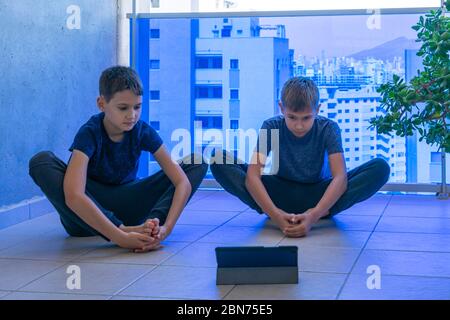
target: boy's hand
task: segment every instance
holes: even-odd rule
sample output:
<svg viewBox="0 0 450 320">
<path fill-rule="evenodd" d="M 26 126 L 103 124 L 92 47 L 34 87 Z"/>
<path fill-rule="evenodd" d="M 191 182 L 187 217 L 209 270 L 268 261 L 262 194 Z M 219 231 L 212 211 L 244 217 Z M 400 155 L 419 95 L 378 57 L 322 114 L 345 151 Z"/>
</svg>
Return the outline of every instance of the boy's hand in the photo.
<svg viewBox="0 0 450 320">
<path fill-rule="evenodd" d="M 136 232 L 124 232 L 119 241 L 116 242 L 120 247 L 134 250 L 137 249 L 144 249 L 150 245 L 153 245 L 155 242 L 155 238 L 151 237 L 150 235 Z"/>
<path fill-rule="evenodd" d="M 317 222 L 317 220 L 316 216 L 312 213 L 312 209 L 308 210 L 302 214 L 295 215 L 294 219 L 292 220 L 293 222 L 294 223 L 287 227 L 285 232 L 286 236 L 295 238 L 300 237 L 306 236 L 315 222 Z"/>
<path fill-rule="evenodd" d="M 286 233 L 287 227 L 294 223 L 295 219 L 295 214 L 290 214 L 280 209 L 279 209 L 277 214 L 273 217 L 272 218 L 275 223 L 281 230 L 285 235 Z"/>
<path fill-rule="evenodd" d="M 161 248 L 164 246 L 160 244 L 159 240 L 155 240 L 153 243 L 148 245 L 141 249 L 134 249 L 133 252 L 136 253 L 144 253 L 150 251 L 156 250 Z"/>
<path fill-rule="evenodd" d="M 158 234 L 155 235 L 155 237 L 158 241 L 162 241 L 170 234 L 171 230 L 165 226 L 164 225 L 159 227 L 159 231 Z"/>
</svg>

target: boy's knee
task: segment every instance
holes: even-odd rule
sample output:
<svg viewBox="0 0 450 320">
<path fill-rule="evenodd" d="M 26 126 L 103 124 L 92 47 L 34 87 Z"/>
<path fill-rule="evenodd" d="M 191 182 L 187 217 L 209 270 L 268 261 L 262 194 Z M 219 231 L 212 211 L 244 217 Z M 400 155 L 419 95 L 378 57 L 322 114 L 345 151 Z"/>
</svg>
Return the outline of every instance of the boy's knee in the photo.
<svg viewBox="0 0 450 320">
<path fill-rule="evenodd" d="M 41 151 L 34 155 L 29 161 L 29 170 L 30 174 L 31 174 L 34 168 L 40 165 L 47 163 L 52 162 L 55 157 L 55 155 L 50 151 Z"/>
<path fill-rule="evenodd" d="M 208 164 L 205 160 L 201 154 L 195 153 L 193 153 L 185 157 L 179 162 L 184 168 L 191 167 L 193 166 L 196 170 L 199 170 L 202 174 L 204 176 L 206 175 L 208 168 Z"/>
<path fill-rule="evenodd" d="M 383 177 L 385 182 L 389 179 L 390 173 L 390 167 L 388 163 L 383 159 L 379 158 L 374 158 L 376 159 L 371 160 L 372 164 L 375 169 L 377 173 L 377 176 L 382 177 Z"/>
<path fill-rule="evenodd" d="M 216 165 L 224 164 L 227 156 L 227 151 L 225 150 L 221 150 L 214 148 L 211 154 L 210 163 L 210 168 L 218 166 Z"/>
</svg>

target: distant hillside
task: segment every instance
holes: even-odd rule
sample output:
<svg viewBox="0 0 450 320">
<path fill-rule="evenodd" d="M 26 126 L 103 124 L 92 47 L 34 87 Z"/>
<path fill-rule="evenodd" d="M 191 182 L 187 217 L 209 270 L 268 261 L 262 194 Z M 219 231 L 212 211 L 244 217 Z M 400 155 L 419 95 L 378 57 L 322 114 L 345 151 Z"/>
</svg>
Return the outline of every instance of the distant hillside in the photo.
<svg viewBox="0 0 450 320">
<path fill-rule="evenodd" d="M 397 56 L 404 57 L 404 49 L 420 49 L 420 43 L 416 43 L 414 39 L 409 39 L 405 37 L 400 37 L 382 44 L 373 48 L 361 51 L 349 56 L 355 59 L 360 60 L 370 57 L 377 59 L 384 60 L 393 60 L 393 57 Z"/>
</svg>

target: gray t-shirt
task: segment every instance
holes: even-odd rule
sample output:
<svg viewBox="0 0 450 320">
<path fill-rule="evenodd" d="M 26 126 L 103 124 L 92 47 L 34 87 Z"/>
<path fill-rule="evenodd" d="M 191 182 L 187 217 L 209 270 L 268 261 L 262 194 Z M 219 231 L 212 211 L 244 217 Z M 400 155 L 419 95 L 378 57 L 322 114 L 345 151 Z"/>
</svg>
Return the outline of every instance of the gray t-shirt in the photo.
<svg viewBox="0 0 450 320">
<path fill-rule="evenodd" d="M 304 183 L 316 183 L 331 177 L 328 161 L 328 155 L 335 153 L 343 153 L 341 135 L 341 131 L 337 123 L 327 118 L 321 116 L 317 116 L 311 129 L 306 135 L 300 138 L 291 133 L 287 127 L 284 117 L 280 115 L 264 121 L 258 139 L 258 150 L 267 156 L 272 150 L 272 173 L 282 178 Z M 265 138 L 263 131 L 268 134 Z M 263 150 L 265 146 L 267 146 L 267 150 Z M 278 129 L 278 131 L 271 131 L 274 129 Z M 276 146 L 278 139 L 278 149 Z"/>
</svg>

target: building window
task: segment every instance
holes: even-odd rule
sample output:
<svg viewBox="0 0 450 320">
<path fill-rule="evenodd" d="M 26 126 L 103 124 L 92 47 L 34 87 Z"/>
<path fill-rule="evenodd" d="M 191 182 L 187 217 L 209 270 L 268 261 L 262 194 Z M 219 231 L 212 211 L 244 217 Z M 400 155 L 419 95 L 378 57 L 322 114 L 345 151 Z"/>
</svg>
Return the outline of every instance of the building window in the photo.
<svg viewBox="0 0 450 320">
<path fill-rule="evenodd" d="M 150 121 L 150 126 L 156 130 L 159 131 L 160 129 L 160 122 L 158 121 Z"/>
<path fill-rule="evenodd" d="M 150 91 L 150 100 L 160 100 L 160 91 L 158 90 L 154 90 Z"/>
<path fill-rule="evenodd" d="M 349 123 L 351 121 L 349 119 L 345 119 L 345 123 Z"/>
<path fill-rule="evenodd" d="M 205 129 L 222 129 L 222 116 L 196 116 L 195 119 L 195 121 L 200 121 L 202 124 L 202 128 Z"/>
<path fill-rule="evenodd" d="M 239 127 L 239 120 L 230 120 L 230 129 L 238 129 Z"/>
<path fill-rule="evenodd" d="M 150 60 L 150 69 L 160 69 L 160 60 Z"/>
<path fill-rule="evenodd" d="M 347 109 L 346 108 L 345 113 L 349 113 L 350 111 L 351 110 Z"/>
<path fill-rule="evenodd" d="M 234 100 L 238 100 L 239 98 L 239 90 L 237 89 L 231 89 L 230 92 L 230 99 Z"/>
<path fill-rule="evenodd" d="M 359 132 L 359 128 L 355 128 L 355 132 Z"/>
<path fill-rule="evenodd" d="M 442 161 L 442 156 L 440 152 L 431 152 L 430 156 L 431 156 L 430 162 L 432 163 L 436 163 L 440 164 Z"/>
<path fill-rule="evenodd" d="M 222 69 L 223 63 L 222 56 L 197 56 L 196 59 L 196 68 L 199 69 Z"/>
<path fill-rule="evenodd" d="M 160 37 L 160 29 L 150 29 L 150 38 L 153 39 L 159 39 Z"/>
<path fill-rule="evenodd" d="M 240 35 L 244 34 L 243 33 L 243 30 L 237 30 L 237 34 Z"/>
<path fill-rule="evenodd" d="M 345 138 L 345 142 L 350 142 L 350 139 L 349 138 Z"/>
<path fill-rule="evenodd" d="M 348 133 L 350 132 L 350 129 L 345 129 L 345 132 Z"/>
<path fill-rule="evenodd" d="M 222 38 L 232 37 L 231 36 L 231 28 L 225 28 L 221 30 L 221 34 Z"/>
<path fill-rule="evenodd" d="M 231 59 L 230 62 L 230 69 L 239 69 L 239 60 L 237 59 Z"/>
<path fill-rule="evenodd" d="M 356 146 L 355 151 L 359 151 L 359 147 L 357 147 Z"/>
<path fill-rule="evenodd" d="M 355 141 L 358 142 L 359 140 L 359 138 L 355 138 Z"/>
<path fill-rule="evenodd" d="M 355 119 L 355 122 L 359 122 L 359 119 Z"/>
<path fill-rule="evenodd" d="M 201 99 L 222 99 L 222 86 L 202 85 L 197 85 L 196 88 L 196 98 Z"/>
<path fill-rule="evenodd" d="M 355 157 L 355 161 L 359 161 L 360 158 L 359 157 Z"/>
<path fill-rule="evenodd" d="M 345 148 L 345 152 L 350 152 L 350 148 Z"/>
<path fill-rule="evenodd" d="M 342 123 L 342 119 L 338 119 L 338 123 Z"/>
<path fill-rule="evenodd" d="M 213 87 L 212 92 L 212 98 L 221 99 L 222 97 L 222 87 Z"/>
</svg>

